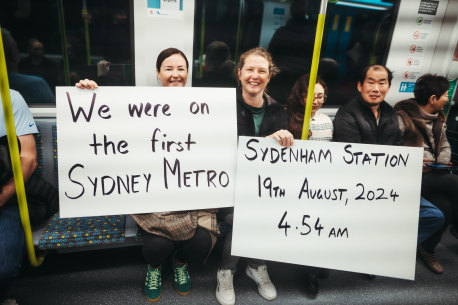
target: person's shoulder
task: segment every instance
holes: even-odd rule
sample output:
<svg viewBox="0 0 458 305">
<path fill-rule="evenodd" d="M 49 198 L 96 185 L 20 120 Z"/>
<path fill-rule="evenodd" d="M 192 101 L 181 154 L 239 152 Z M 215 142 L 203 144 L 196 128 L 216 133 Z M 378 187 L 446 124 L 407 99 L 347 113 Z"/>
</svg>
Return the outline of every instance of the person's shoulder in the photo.
<svg viewBox="0 0 458 305">
<path fill-rule="evenodd" d="M 348 101 L 348 102 L 341 106 L 339 108 L 336 114 L 336 116 L 350 113 L 354 112 L 357 108 L 359 108 L 358 102 L 356 98 L 353 98 Z"/>
</svg>

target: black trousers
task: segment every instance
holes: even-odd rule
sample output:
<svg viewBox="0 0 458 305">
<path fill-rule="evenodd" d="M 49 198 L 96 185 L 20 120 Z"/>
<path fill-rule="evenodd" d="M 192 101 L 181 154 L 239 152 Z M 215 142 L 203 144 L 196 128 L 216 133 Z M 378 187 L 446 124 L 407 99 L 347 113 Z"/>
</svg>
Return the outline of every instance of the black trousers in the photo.
<svg viewBox="0 0 458 305">
<path fill-rule="evenodd" d="M 458 176 L 456 175 L 445 172 L 431 172 L 423 174 L 421 191 L 423 196 L 443 212 L 445 219 L 445 225 L 422 243 L 423 248 L 429 252 L 433 252 L 435 248 L 440 241 L 443 234 L 449 224 L 456 226 L 458 225 Z"/>
<path fill-rule="evenodd" d="M 226 237 L 224 244 L 221 263 L 220 266 L 221 269 L 231 269 L 233 273 L 236 271 L 237 267 L 240 257 L 231 255 L 232 235 L 232 228 Z M 232 226 L 233 224 L 233 218 L 234 208 L 225 208 L 223 209 L 219 209 L 219 216 L 224 219 L 225 222 Z M 248 265 L 253 268 L 257 269 L 261 265 L 265 264 L 265 261 L 251 258 L 248 261 Z"/>
<path fill-rule="evenodd" d="M 211 249 L 212 243 L 211 233 L 202 228 L 198 227 L 194 235 L 191 239 L 183 241 L 174 241 L 165 237 L 153 234 L 147 232 L 143 232 L 143 254 L 146 260 L 151 266 L 156 268 L 163 264 L 176 249 L 176 258 L 181 262 L 194 263 L 203 261 L 206 257 Z"/>
</svg>

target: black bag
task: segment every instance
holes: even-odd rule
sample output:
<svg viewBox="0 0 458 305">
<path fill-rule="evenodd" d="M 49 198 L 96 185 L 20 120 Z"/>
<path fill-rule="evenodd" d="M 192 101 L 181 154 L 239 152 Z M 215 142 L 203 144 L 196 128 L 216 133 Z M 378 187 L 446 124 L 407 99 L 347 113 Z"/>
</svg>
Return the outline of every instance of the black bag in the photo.
<svg viewBox="0 0 458 305">
<path fill-rule="evenodd" d="M 39 226 L 44 221 L 57 212 L 59 207 L 58 194 L 57 189 L 45 180 L 40 177 L 34 172 L 25 185 L 29 214 L 30 219 L 32 226 Z M 7 141 L 7 137 L 5 136 L 0 137 L 0 185 L 2 186 L 8 183 L 13 177 L 13 173 Z M 9 205 L 13 204 L 17 204 L 17 196 L 13 196 L 4 206 L 0 208 L 0 212 Z M 19 149 L 20 151 L 20 143 L 18 139 Z"/>
</svg>

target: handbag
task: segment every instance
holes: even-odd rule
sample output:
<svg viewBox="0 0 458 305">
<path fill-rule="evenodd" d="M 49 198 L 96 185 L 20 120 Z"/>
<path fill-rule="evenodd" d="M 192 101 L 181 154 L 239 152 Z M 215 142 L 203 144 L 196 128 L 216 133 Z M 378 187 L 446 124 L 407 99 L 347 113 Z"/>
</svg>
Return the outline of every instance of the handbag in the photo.
<svg viewBox="0 0 458 305">
<path fill-rule="evenodd" d="M 29 212 L 29 215 L 32 226 L 39 226 L 47 219 L 57 212 L 59 208 L 58 195 L 57 189 L 52 185 L 35 173 L 34 172 L 25 184 L 25 188 Z M 6 185 L 13 177 L 13 173 L 9 149 L 6 136 L 0 137 L 0 186 Z M 18 203 L 17 196 L 12 196 L 0 209 L 0 213 L 8 206 Z M 20 150 L 20 142 L 18 138 L 19 152 Z"/>
</svg>

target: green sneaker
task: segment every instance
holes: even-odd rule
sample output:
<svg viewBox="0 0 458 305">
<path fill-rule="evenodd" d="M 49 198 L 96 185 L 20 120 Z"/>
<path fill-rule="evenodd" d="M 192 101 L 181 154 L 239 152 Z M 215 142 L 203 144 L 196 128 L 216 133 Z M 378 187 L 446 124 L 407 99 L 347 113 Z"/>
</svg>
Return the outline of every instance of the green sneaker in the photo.
<svg viewBox="0 0 458 305">
<path fill-rule="evenodd" d="M 154 268 L 149 265 L 148 264 L 148 268 L 144 287 L 144 292 L 148 301 L 152 301 L 153 302 L 158 301 L 161 297 L 162 292 L 161 275 L 161 267 L 157 268 Z"/>
<path fill-rule="evenodd" d="M 175 288 L 178 293 L 182 295 L 186 295 L 190 293 L 191 287 L 191 279 L 188 271 L 188 267 L 187 263 L 182 263 L 174 265 L 173 264 L 174 278 L 174 282 Z M 174 262 L 174 257 L 173 260 Z"/>
</svg>

